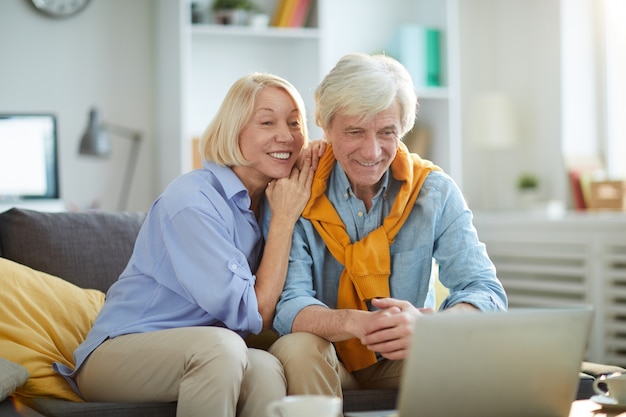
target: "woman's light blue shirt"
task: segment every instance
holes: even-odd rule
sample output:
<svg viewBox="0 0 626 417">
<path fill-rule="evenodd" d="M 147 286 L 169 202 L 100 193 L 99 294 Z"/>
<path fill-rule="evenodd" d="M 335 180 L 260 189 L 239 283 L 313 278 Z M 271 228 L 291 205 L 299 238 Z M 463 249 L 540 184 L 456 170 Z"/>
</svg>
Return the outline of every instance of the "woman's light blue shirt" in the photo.
<svg viewBox="0 0 626 417">
<path fill-rule="evenodd" d="M 496 275 L 495 267 L 488 256 L 484 244 L 480 242 L 472 221 L 472 215 L 460 191 L 452 179 L 443 172 L 433 171 L 426 178 L 412 211 L 391 247 L 391 275 L 389 281 L 391 297 L 408 301 L 417 307 L 435 307 L 434 283 L 431 278 L 432 259 L 436 260 L 439 265 L 439 280 L 451 292 L 439 308 L 444 309 L 462 302 L 470 303 L 482 310 L 504 310 L 508 307 L 505 292 Z M 310 305 L 321 305 L 336 309 L 338 282 L 344 268 L 332 255 L 310 221 L 301 217 L 296 225 L 292 242 L 289 266 L 285 287 L 281 296 L 273 324 L 280 335 L 290 333 L 294 319 L 301 309 Z M 358 241 L 382 224 L 383 219 L 388 215 L 401 183 L 396 180 L 387 172 L 383 179 L 383 185 L 373 200 L 373 205 L 368 213 L 363 202 L 353 195 L 346 174 L 337 162 L 328 182 L 327 196 L 343 221 L 352 242 Z"/>
<path fill-rule="evenodd" d="M 259 333 L 262 329 L 262 319 L 259 311 L 254 287 L 256 270 L 262 253 L 262 231 L 250 207 L 250 200 L 247 190 L 231 169 L 211 163 L 205 163 L 204 169 L 192 171 L 177 178 L 153 204 L 138 235 L 132 256 L 118 280 L 108 290 L 105 303 L 85 341 L 73 352 L 77 370 L 89 354 L 107 339 L 125 334 L 147 332 L 165 329 L 194 326 L 217 326 L 229 328 L 244 336 L 249 333 Z M 75 372 L 57 364 L 56 368 L 64 375 L 72 376 Z"/>
</svg>

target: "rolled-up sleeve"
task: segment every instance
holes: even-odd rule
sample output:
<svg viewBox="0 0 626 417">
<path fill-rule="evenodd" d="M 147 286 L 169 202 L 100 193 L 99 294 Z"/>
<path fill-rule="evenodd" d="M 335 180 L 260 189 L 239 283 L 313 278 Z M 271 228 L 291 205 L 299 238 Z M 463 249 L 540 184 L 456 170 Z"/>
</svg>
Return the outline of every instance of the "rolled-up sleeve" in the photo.
<svg viewBox="0 0 626 417">
<path fill-rule="evenodd" d="M 317 253 L 320 257 L 324 252 L 322 248 L 311 250 L 303 225 L 302 218 L 296 225 L 293 236 L 288 272 L 285 285 L 278 304 L 273 324 L 276 331 L 281 335 L 290 333 L 292 328 L 293 322 L 298 313 L 304 308 L 308 306 L 315 305 L 326 306 L 326 304 L 316 298 L 316 292 L 313 287 L 312 267 L 314 260 L 310 253 Z"/>
</svg>

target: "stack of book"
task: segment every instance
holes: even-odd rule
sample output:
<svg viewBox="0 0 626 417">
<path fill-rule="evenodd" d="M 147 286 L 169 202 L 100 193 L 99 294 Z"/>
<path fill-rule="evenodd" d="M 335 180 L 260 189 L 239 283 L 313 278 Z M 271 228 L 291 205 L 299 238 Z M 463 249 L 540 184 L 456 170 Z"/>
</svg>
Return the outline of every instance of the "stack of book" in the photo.
<svg viewBox="0 0 626 417">
<path fill-rule="evenodd" d="M 436 87 L 442 85 L 441 74 L 441 34 L 440 30 L 415 24 L 401 25 L 397 28 L 388 51 L 389 55 L 395 58 L 405 66 L 411 75 L 416 87 Z"/>
<path fill-rule="evenodd" d="M 277 6 L 273 17 L 271 25 L 277 27 L 296 28 L 305 26 L 312 4 L 313 0 L 278 0 Z"/>
<path fill-rule="evenodd" d="M 608 191 L 620 190 L 611 183 L 608 187 L 602 185 L 606 176 L 606 172 L 603 161 L 598 155 L 593 154 L 591 155 L 566 155 L 564 163 L 567 169 L 573 206 L 576 211 L 583 211 L 593 209 L 610 208 L 605 207 L 611 198 L 606 195 Z M 618 201 L 622 196 L 616 196 Z M 621 189 L 626 190 L 626 186 Z"/>
</svg>

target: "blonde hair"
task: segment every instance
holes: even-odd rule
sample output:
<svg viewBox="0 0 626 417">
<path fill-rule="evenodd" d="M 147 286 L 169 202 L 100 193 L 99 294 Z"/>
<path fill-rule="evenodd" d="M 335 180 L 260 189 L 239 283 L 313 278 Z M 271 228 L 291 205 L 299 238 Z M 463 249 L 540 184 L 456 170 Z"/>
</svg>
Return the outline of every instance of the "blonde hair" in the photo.
<svg viewBox="0 0 626 417">
<path fill-rule="evenodd" d="M 371 55 L 356 53 L 351 53 L 342 57 L 335 66 L 326 76 L 315 91 L 315 123 L 324 130 L 330 128 L 334 117 L 338 112 L 350 117 L 357 116 L 368 119 L 397 103 L 400 112 L 401 124 L 400 138 L 413 128 L 418 105 L 417 97 L 411 77 L 407 70 L 399 62 L 388 56 L 379 54 Z"/>
<path fill-rule="evenodd" d="M 242 153 L 239 144 L 239 135 L 243 128 L 253 115 L 256 100 L 259 94 L 264 88 L 271 87 L 279 88 L 287 92 L 295 104 L 299 112 L 300 123 L 305 147 L 308 142 L 308 135 L 306 125 L 306 112 L 304 102 L 299 92 L 290 82 L 276 75 L 263 73 L 251 73 L 237 80 L 230 88 L 215 116 L 202 135 L 199 146 L 201 155 L 205 160 L 210 161 L 226 166 L 243 166 L 248 164 Z"/>
</svg>

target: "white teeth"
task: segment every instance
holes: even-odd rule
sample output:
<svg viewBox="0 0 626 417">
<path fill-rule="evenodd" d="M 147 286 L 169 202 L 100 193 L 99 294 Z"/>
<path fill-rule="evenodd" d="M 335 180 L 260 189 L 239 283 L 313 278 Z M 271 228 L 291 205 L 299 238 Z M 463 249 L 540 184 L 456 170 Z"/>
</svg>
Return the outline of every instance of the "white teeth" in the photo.
<svg viewBox="0 0 626 417">
<path fill-rule="evenodd" d="M 290 158 L 291 154 L 292 153 L 286 152 L 282 152 L 278 153 L 269 153 L 269 155 L 273 157 L 273 158 L 285 160 Z"/>
<path fill-rule="evenodd" d="M 361 165 L 368 166 L 372 166 L 376 165 L 376 162 L 360 162 Z"/>
</svg>

